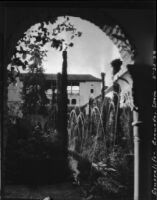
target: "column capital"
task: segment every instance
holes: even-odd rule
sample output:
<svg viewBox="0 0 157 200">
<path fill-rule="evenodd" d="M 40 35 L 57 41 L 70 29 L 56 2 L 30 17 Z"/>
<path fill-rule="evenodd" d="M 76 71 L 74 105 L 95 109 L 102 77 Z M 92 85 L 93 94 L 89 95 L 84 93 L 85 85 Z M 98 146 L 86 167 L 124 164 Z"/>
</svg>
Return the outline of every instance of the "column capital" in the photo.
<svg viewBox="0 0 157 200">
<path fill-rule="evenodd" d="M 132 87 L 133 93 L 134 105 L 138 107 L 139 109 L 152 104 L 152 98 L 153 86 L 152 69 L 153 66 L 149 65 L 139 64 L 132 64 L 134 65 L 129 65 L 127 66 L 128 70 L 131 75 L 133 82 L 133 89 Z"/>
</svg>

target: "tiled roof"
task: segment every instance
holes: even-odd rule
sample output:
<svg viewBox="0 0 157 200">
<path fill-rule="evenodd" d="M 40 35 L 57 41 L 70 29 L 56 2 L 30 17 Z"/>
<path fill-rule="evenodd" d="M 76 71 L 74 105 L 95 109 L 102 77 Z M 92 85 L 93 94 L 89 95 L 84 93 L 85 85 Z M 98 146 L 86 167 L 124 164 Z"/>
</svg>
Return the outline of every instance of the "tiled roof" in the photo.
<svg viewBox="0 0 157 200">
<path fill-rule="evenodd" d="M 101 82 L 101 79 L 95 77 L 89 74 L 68 74 L 68 80 L 71 81 L 77 81 L 82 82 L 86 81 L 97 82 Z M 46 81 L 47 80 L 55 80 L 53 81 L 57 80 L 57 74 L 45 74 Z"/>
</svg>

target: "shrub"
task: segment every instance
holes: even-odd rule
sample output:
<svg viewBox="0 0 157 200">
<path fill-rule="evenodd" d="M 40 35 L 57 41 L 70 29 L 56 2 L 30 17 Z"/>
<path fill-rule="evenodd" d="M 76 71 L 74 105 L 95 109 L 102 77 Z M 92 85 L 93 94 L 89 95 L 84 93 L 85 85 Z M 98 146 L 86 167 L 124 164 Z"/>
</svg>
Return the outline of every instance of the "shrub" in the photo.
<svg viewBox="0 0 157 200">
<path fill-rule="evenodd" d="M 68 169 L 68 164 L 63 152 L 61 144 L 56 133 L 52 133 L 48 136 L 44 137 L 42 130 L 34 130 L 27 125 L 27 123 L 24 124 L 24 121 L 20 121 L 19 124 L 13 125 L 10 127 L 8 141 L 7 145 L 5 169 L 6 169 L 6 181 L 9 183 L 18 183 L 22 184 L 27 183 L 31 184 L 34 183 L 51 183 L 55 180 L 57 181 L 63 179 L 65 179 L 69 172 Z"/>
</svg>

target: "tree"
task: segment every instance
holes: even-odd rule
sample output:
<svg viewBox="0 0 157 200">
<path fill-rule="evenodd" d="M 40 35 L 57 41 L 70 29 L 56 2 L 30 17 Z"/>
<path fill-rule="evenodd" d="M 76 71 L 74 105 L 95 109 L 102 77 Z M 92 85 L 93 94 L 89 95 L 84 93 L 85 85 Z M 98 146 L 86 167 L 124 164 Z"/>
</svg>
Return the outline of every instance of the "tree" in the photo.
<svg viewBox="0 0 157 200">
<path fill-rule="evenodd" d="M 76 36 L 79 37 L 83 34 L 75 28 L 70 22 L 70 21 L 69 17 L 64 17 L 64 20 L 58 24 L 56 26 L 53 30 L 50 30 L 49 27 L 52 24 L 50 19 L 47 21 L 36 24 L 36 28 L 32 29 L 28 29 L 28 31 L 24 33 L 23 37 L 18 41 L 17 45 L 14 50 L 14 53 L 11 60 L 11 65 L 15 65 L 18 67 L 22 67 L 23 71 L 24 70 L 28 69 L 31 60 L 29 60 L 33 53 L 36 54 L 36 51 L 37 52 L 36 60 L 40 64 L 44 59 L 47 55 L 48 50 L 47 52 L 46 45 L 50 44 L 52 48 L 55 48 L 56 50 L 63 51 L 68 50 L 68 47 L 73 47 L 74 43 L 72 42 L 71 42 Z M 62 33 L 68 33 L 69 37 L 69 39 L 63 37 Z M 37 58 L 38 57 L 40 57 L 40 59 Z"/>
<path fill-rule="evenodd" d="M 26 78 L 24 82 L 24 91 L 23 95 L 24 101 L 24 109 L 30 112 L 37 112 L 38 110 L 37 106 L 43 107 L 46 103 L 46 99 L 44 93 L 44 88 L 43 84 L 44 80 L 42 73 L 43 73 L 42 62 L 45 56 L 47 55 L 46 44 L 50 44 L 52 48 L 56 48 L 56 50 L 62 51 L 63 61 L 61 81 L 61 86 L 59 89 L 61 94 L 58 103 L 58 113 L 59 117 L 58 118 L 59 122 L 58 131 L 62 137 L 64 153 L 67 148 L 67 140 L 68 136 L 67 129 L 67 52 L 69 47 L 73 47 L 74 43 L 72 41 L 75 37 L 79 37 L 83 34 L 78 31 L 70 22 L 69 17 L 65 17 L 63 21 L 50 31 L 48 27 L 51 23 L 50 21 L 44 22 L 38 24 L 38 31 L 33 29 L 31 33 L 25 33 L 25 35 L 19 42 L 14 55 L 11 62 L 18 66 L 22 66 L 23 69 L 28 69 L 29 73 L 28 74 L 29 78 Z M 62 36 L 62 32 L 69 33 L 70 38 L 68 40 Z M 31 60 L 34 62 L 30 64 Z"/>
<path fill-rule="evenodd" d="M 23 104 L 23 110 L 25 114 L 45 114 L 46 112 L 46 106 L 49 102 L 49 101 L 46 96 L 45 78 L 43 73 L 44 71 L 42 65 L 42 58 L 40 54 L 39 47 L 36 45 L 32 45 L 33 51 L 31 52 L 31 56 L 30 60 L 34 62 L 28 66 L 28 73 L 24 75 L 23 76 L 23 90 L 22 95 L 24 103 Z"/>
<path fill-rule="evenodd" d="M 75 44 L 72 41 L 76 36 L 79 37 L 83 34 L 77 30 L 70 22 L 69 17 L 64 17 L 63 22 L 59 23 L 53 30 L 49 30 L 49 25 L 52 25 L 50 21 L 42 22 L 38 24 L 35 30 L 31 29 L 24 33 L 24 37 L 21 38 L 18 43 L 11 61 L 11 65 L 14 65 L 18 67 L 22 67 L 23 70 L 27 70 L 28 72 L 27 76 L 25 76 L 24 81 L 23 97 L 24 99 L 24 108 L 31 112 L 34 112 L 36 108 L 35 103 L 38 102 L 43 107 L 46 103 L 46 97 L 44 94 L 44 82 L 44 77 L 42 74 L 43 72 L 42 63 L 47 54 L 46 44 L 50 44 L 52 48 L 56 48 L 56 50 L 63 52 L 69 50 L 67 49 Z M 63 32 L 70 33 L 69 35 L 70 37 L 68 42 L 62 35 Z M 67 64 L 64 64 L 64 68 L 67 67 Z M 64 72 L 68 70 L 63 69 Z M 67 75 L 62 76 L 65 78 Z M 67 82 L 64 79 L 63 82 Z M 63 60 L 65 57 L 63 55 Z"/>
</svg>

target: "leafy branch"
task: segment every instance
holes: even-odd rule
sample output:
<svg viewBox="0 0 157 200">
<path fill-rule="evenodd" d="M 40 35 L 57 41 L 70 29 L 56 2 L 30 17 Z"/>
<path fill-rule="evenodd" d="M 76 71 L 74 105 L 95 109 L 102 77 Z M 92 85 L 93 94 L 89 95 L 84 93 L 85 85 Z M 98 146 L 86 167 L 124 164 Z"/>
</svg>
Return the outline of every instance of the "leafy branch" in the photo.
<svg viewBox="0 0 157 200">
<path fill-rule="evenodd" d="M 25 34 L 24 32 L 24 37 L 20 39 L 15 50 L 11 60 L 11 65 L 15 65 L 19 67 L 21 66 L 23 70 L 28 69 L 32 60 L 35 59 L 35 63 L 39 65 L 39 66 L 42 65 L 44 59 L 47 55 L 48 51 L 46 49 L 46 44 L 50 44 L 52 48 L 54 48 L 57 50 L 62 51 L 66 50 L 70 47 L 74 47 L 74 43 L 73 41 L 75 37 L 80 37 L 82 34 L 82 32 L 78 31 L 77 30 L 70 22 L 70 21 L 69 17 L 65 17 L 65 20 L 61 23 L 56 26 L 53 30 L 49 30 L 49 28 L 48 28 L 51 23 L 46 22 L 42 22 L 38 25 L 38 29 L 36 30 L 28 30 Z M 65 40 L 67 39 L 61 38 L 63 33 L 68 33 L 70 36 L 70 41 Z"/>
</svg>

